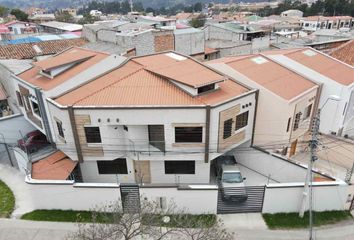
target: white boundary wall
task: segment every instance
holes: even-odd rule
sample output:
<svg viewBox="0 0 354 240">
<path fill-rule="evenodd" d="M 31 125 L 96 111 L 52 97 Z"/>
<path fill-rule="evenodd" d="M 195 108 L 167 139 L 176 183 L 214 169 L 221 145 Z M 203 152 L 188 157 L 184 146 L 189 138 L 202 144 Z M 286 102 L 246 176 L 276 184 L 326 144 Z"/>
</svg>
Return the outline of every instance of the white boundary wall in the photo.
<svg viewBox="0 0 354 240">
<path fill-rule="evenodd" d="M 25 180 L 31 187 L 36 188 L 31 195 L 31 208 L 36 209 L 89 210 L 121 199 L 119 184 L 111 183 L 75 183 L 72 181 L 46 180 L 35 180 L 27 176 Z M 216 214 L 217 210 L 217 197 L 218 191 L 217 186 L 211 185 L 188 185 L 184 188 L 172 187 L 139 187 L 141 199 L 146 198 L 152 201 L 159 201 L 159 197 L 165 197 L 167 203 L 173 201 L 179 209 L 191 214 Z M 39 185 L 48 187 L 35 187 Z"/>
<path fill-rule="evenodd" d="M 202 186 L 196 186 L 195 189 L 188 188 L 184 189 L 170 188 L 140 188 L 140 192 L 141 196 L 148 199 L 152 201 L 158 201 L 160 197 L 165 197 L 167 204 L 171 201 L 176 204 L 178 209 L 181 209 L 188 213 L 193 214 L 217 214 L 217 203 L 218 193 L 217 186 L 207 189 L 203 189 Z"/>
<path fill-rule="evenodd" d="M 270 213 L 293 212 L 299 212 L 301 206 L 303 193 L 304 189 L 304 183 L 295 183 L 291 184 L 285 183 L 287 184 L 268 184 L 266 188 L 265 193 L 262 213 Z M 341 210 L 345 210 L 348 197 L 348 185 L 343 182 L 322 182 L 314 183 L 313 190 L 313 210 L 316 211 Z M 308 202 L 306 208 L 308 210 Z"/>
</svg>

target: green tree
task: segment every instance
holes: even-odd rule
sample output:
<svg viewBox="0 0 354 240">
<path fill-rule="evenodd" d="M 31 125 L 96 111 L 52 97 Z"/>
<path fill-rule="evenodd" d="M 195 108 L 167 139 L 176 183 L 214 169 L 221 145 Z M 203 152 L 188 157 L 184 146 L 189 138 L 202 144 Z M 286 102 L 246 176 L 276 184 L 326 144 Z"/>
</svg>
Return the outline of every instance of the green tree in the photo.
<svg viewBox="0 0 354 240">
<path fill-rule="evenodd" d="M 198 2 L 193 6 L 193 10 L 196 12 L 201 12 L 203 7 L 202 4 L 203 3 Z"/>
<path fill-rule="evenodd" d="M 21 10 L 19 9 L 12 9 L 10 13 L 10 14 L 15 16 L 17 20 L 22 21 L 27 21 L 28 19 L 28 14 L 27 14 Z"/>
<path fill-rule="evenodd" d="M 8 9 L 6 7 L 2 6 L 0 6 L 0 17 L 6 17 L 8 13 Z"/>
<path fill-rule="evenodd" d="M 193 18 L 189 21 L 189 25 L 195 28 L 199 28 L 204 26 L 206 21 L 205 17 L 206 18 L 207 17 L 203 14 L 200 14 L 198 17 L 194 18 Z"/>
<path fill-rule="evenodd" d="M 56 16 L 56 20 L 62 22 L 74 22 L 74 19 L 72 15 L 67 12 L 63 12 L 57 15 Z"/>
</svg>

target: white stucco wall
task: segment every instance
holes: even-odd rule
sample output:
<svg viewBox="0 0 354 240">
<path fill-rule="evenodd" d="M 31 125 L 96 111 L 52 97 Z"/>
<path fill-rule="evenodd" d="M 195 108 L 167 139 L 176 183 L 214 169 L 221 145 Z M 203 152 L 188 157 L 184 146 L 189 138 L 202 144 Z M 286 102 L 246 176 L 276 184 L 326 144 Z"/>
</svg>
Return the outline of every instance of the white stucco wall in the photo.
<svg viewBox="0 0 354 240">
<path fill-rule="evenodd" d="M 217 210 L 217 196 L 218 192 L 217 189 L 209 190 L 198 189 L 192 190 L 179 190 L 175 188 L 140 188 L 140 192 L 141 196 L 146 198 L 152 201 L 156 201 L 161 197 L 165 197 L 167 203 L 172 201 L 176 204 L 178 209 L 183 209 L 187 212 L 193 214 L 206 214 L 204 213 L 216 214 Z"/>
<path fill-rule="evenodd" d="M 301 206 L 303 193 L 304 189 L 303 184 L 269 184 L 266 189 L 265 193 L 262 213 L 269 213 L 292 212 L 299 212 Z M 314 183 L 313 192 L 313 210 L 317 211 L 344 210 L 347 199 L 347 185 L 343 183 L 328 183 L 325 182 L 321 183 Z M 307 203 L 306 209 L 308 209 L 308 205 Z"/>
</svg>

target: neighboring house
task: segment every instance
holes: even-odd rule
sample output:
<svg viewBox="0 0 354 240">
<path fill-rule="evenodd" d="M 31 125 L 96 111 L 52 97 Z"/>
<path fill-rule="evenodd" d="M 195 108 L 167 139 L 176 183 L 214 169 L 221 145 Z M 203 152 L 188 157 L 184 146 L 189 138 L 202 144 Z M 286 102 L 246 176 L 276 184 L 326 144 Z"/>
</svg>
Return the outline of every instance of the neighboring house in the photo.
<svg viewBox="0 0 354 240">
<path fill-rule="evenodd" d="M 7 94 L 7 102 L 11 110 L 15 113 L 20 113 L 20 109 L 19 109 L 16 95 L 15 86 L 13 83 L 12 74 L 19 74 L 24 71 L 32 67 L 31 62 L 33 61 L 31 60 L 27 60 L 7 59 L 2 59 L 4 60 L 0 60 L 0 85 L 2 85 L 4 89 Z"/>
<path fill-rule="evenodd" d="M 174 19 L 166 18 L 159 16 L 138 16 L 137 22 L 145 23 L 153 25 L 157 27 L 163 27 L 168 26 L 172 27 L 176 25 L 176 20 Z"/>
<path fill-rule="evenodd" d="M 29 59 L 40 58 L 58 53 L 70 47 L 77 46 L 82 46 L 87 43 L 85 39 L 80 38 L 76 39 L 55 40 L 32 43 L 14 44 L 0 45 L 0 59 Z"/>
<path fill-rule="evenodd" d="M 144 22 L 109 21 L 102 21 L 94 24 L 89 24 L 85 25 L 82 32 L 82 36 L 90 42 L 86 47 L 93 49 L 98 49 L 112 53 L 119 54 L 126 56 L 139 56 L 164 51 L 173 50 L 183 54 L 195 57 L 198 60 L 204 60 L 205 58 L 209 58 L 209 53 L 205 54 L 205 49 L 204 32 L 199 29 L 189 27 L 184 29 L 165 27 L 154 27 L 152 23 Z"/>
<path fill-rule="evenodd" d="M 246 87 L 211 69 L 196 60 L 174 52 L 166 52 L 156 54 L 131 58 L 119 67 L 58 97 L 47 100 L 53 124 L 57 147 L 72 159 L 79 161 L 83 180 L 87 182 L 164 183 L 210 183 L 210 167 L 212 160 L 243 143 L 251 141 L 256 102 L 256 90 L 250 90 Z"/>
<path fill-rule="evenodd" d="M 37 13 L 39 14 L 35 14 L 28 17 L 28 20 L 31 22 L 37 23 L 41 23 L 53 21 L 55 20 L 55 15 L 53 14 L 45 14 Z"/>
<path fill-rule="evenodd" d="M 268 49 L 270 45 L 270 31 L 265 30 L 261 29 L 256 29 L 252 26 L 244 24 L 244 25 L 238 23 L 230 22 L 226 22 L 228 23 L 209 24 L 203 28 L 205 35 L 205 43 L 207 47 L 218 49 L 221 52 L 222 49 L 230 49 L 230 52 L 225 52 L 225 54 L 220 54 L 221 57 L 234 55 L 238 52 L 244 54 L 253 52 L 257 52 L 263 49 Z M 245 51 L 243 46 L 248 45 L 249 51 Z"/>
<path fill-rule="evenodd" d="M 52 57 L 33 63 L 33 67 L 17 75 L 12 75 L 13 77 L 18 104 L 26 119 L 35 127 L 47 136 L 49 142 L 54 143 L 58 140 L 52 133 L 54 128 L 50 119 L 50 114 L 48 111 L 48 105 L 46 99 L 49 97 L 54 97 L 63 93 L 103 73 L 116 66 L 121 58 L 115 55 L 109 56 L 108 54 L 97 52 L 91 50 L 74 47 L 66 50 Z"/>
<path fill-rule="evenodd" d="M 348 42 L 343 44 L 336 48 L 329 51 L 329 55 L 345 63 L 354 67 L 354 40 L 352 40 Z"/>
<path fill-rule="evenodd" d="M 44 22 L 39 24 L 39 27 L 42 29 L 40 30 L 48 33 L 58 33 L 73 32 L 77 32 L 82 30 L 83 26 L 79 24 L 67 23 L 65 22 L 52 21 L 48 22 Z"/>
<path fill-rule="evenodd" d="M 311 16 L 303 18 L 300 20 L 303 30 L 308 31 L 315 31 L 319 29 L 331 29 L 350 28 L 350 29 L 354 28 L 354 24 L 353 17 L 349 16 L 334 16 L 330 17 L 318 16 Z"/>
<path fill-rule="evenodd" d="M 337 60 L 321 52 L 310 48 L 302 48 L 300 49 L 293 49 L 267 52 L 266 55 L 270 58 L 289 69 L 303 76 L 321 86 L 320 97 L 319 102 L 317 107 L 322 108 L 321 113 L 321 117 L 320 132 L 327 134 L 333 134 L 343 136 L 354 137 L 354 114 L 353 110 L 354 102 L 354 68 L 351 66 Z M 327 101 L 332 95 L 338 96 L 341 101 L 335 101 L 331 100 Z"/>
<path fill-rule="evenodd" d="M 299 10 L 295 9 L 289 9 L 291 10 L 284 11 L 279 15 L 282 17 L 299 17 L 299 18 L 303 17 L 303 12 Z"/>
<path fill-rule="evenodd" d="M 5 24 L 0 24 L 0 40 L 2 41 L 11 39 L 11 34 L 8 28 Z"/>
<path fill-rule="evenodd" d="M 242 56 L 222 58 L 209 62 L 208 65 L 217 70 L 233 78 L 254 89 L 259 89 L 255 128 L 254 131 L 254 145 L 267 149 L 278 149 L 282 154 L 291 156 L 295 154 L 297 143 L 309 129 L 313 113 L 318 87 L 315 83 L 284 67 L 267 57 L 261 54 L 255 54 Z"/>
<path fill-rule="evenodd" d="M 11 34 L 17 35 L 29 33 L 34 33 L 38 32 L 37 26 L 33 24 L 28 22 L 16 21 L 12 21 L 4 24 L 8 27 L 8 28 Z"/>
</svg>

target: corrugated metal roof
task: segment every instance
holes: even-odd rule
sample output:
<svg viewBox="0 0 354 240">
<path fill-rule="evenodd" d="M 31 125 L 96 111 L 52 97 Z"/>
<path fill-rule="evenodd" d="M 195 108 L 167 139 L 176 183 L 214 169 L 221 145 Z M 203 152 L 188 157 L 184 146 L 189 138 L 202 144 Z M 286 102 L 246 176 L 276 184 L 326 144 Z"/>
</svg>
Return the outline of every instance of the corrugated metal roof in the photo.
<svg viewBox="0 0 354 240">
<path fill-rule="evenodd" d="M 12 59 L 8 60 L 0 60 L 0 64 L 4 66 L 9 70 L 16 75 L 26 70 L 27 70 L 32 67 L 32 64 L 30 64 L 34 61 L 30 60 L 23 60 Z"/>
<path fill-rule="evenodd" d="M 36 37 L 42 41 L 57 40 L 63 39 L 59 36 L 57 35 L 40 35 Z"/>
</svg>

